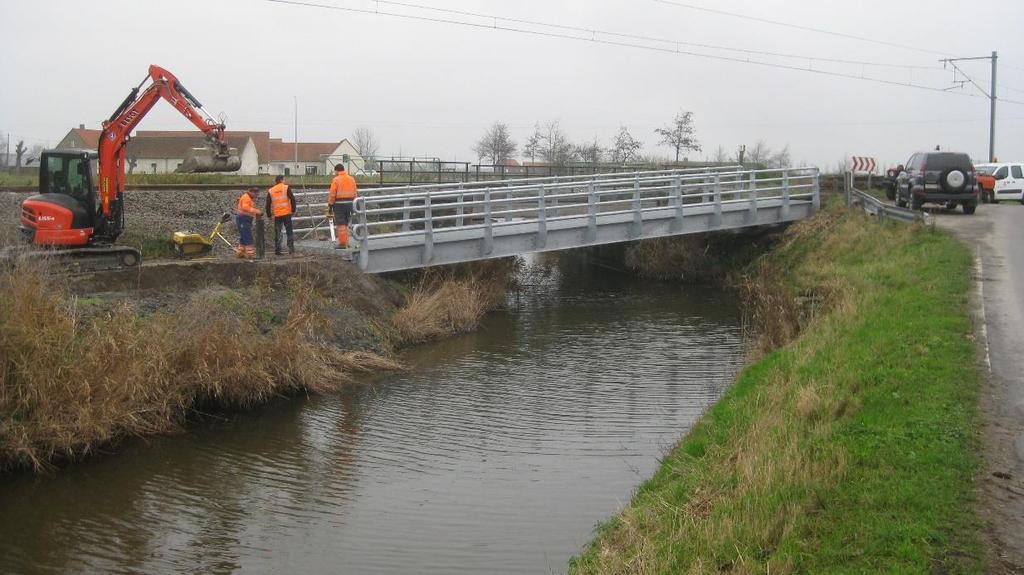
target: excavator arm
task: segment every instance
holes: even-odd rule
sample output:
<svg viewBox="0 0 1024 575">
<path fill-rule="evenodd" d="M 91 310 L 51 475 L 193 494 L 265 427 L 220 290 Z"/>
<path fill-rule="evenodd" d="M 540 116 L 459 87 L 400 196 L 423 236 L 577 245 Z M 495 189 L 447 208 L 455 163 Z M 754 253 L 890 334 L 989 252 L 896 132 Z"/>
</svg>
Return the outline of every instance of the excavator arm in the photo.
<svg viewBox="0 0 1024 575">
<path fill-rule="evenodd" d="M 202 155 L 193 155 L 187 158 L 183 167 L 188 172 L 220 172 L 237 171 L 240 167 L 239 159 L 226 144 L 224 124 L 217 122 L 204 112 L 200 103 L 171 72 L 152 64 L 145 79 L 134 88 L 108 120 L 103 123 L 99 146 L 98 186 L 100 209 L 104 222 L 102 234 L 115 239 L 123 228 L 123 197 L 127 159 L 127 143 L 133 130 L 160 99 L 164 99 L 206 135 L 206 147 Z"/>
</svg>

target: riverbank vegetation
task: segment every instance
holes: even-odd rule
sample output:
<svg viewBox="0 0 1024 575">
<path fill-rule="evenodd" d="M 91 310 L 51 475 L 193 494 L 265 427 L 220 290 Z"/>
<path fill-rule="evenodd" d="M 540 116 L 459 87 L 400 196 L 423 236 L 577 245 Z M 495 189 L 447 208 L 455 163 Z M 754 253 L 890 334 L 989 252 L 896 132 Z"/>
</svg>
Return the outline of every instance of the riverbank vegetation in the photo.
<svg viewBox="0 0 1024 575">
<path fill-rule="evenodd" d="M 417 344 L 475 330 L 484 315 L 502 303 L 518 268 L 518 261 L 515 257 L 477 262 L 470 265 L 450 266 L 442 268 L 429 268 L 421 274 L 407 294 L 405 305 L 393 315 L 392 322 L 403 344 Z"/>
<path fill-rule="evenodd" d="M 768 326 L 762 343 L 767 352 L 741 374 L 736 383 L 665 458 L 657 474 L 639 488 L 628 508 L 599 528 L 595 539 L 571 566 L 574 573 L 864 573 L 971 573 L 985 570 L 977 517 L 971 509 L 978 448 L 976 403 L 979 385 L 968 305 L 971 253 L 950 235 L 916 226 L 882 225 L 866 217 L 834 208 L 790 228 L 779 245 L 749 268 L 746 285 L 758 323 Z"/>
<path fill-rule="evenodd" d="M 301 391 L 322 391 L 351 380 L 355 374 L 397 367 L 394 361 L 367 351 L 346 350 L 325 341 L 325 301 L 310 278 L 297 278 L 277 293 L 253 294 L 252 290 L 270 289 L 257 286 L 247 290 L 200 290 L 172 309 L 144 315 L 127 303 L 72 295 L 58 279 L 32 265 L 20 264 L 0 274 L 0 458 L 0 469 L 27 466 L 42 470 L 53 460 L 77 458 L 104 444 L 126 437 L 174 431 L 195 410 L 246 408 Z"/>
</svg>

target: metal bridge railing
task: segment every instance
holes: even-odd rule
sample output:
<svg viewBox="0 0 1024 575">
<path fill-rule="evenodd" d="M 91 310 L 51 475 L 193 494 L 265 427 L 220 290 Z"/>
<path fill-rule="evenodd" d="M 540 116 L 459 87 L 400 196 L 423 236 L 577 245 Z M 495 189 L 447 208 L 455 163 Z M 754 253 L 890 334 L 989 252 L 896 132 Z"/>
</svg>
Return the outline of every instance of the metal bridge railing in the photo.
<svg viewBox="0 0 1024 575">
<path fill-rule="evenodd" d="M 548 226 L 558 221 L 573 220 L 585 230 L 584 241 L 595 237 L 599 219 L 609 216 L 630 217 L 638 235 L 646 216 L 655 212 L 663 218 L 667 209 L 673 211 L 680 224 L 688 211 L 700 207 L 710 207 L 713 222 L 721 222 L 723 211 L 747 210 L 754 223 L 758 222 L 757 209 L 769 205 L 780 206 L 780 220 L 788 220 L 792 202 L 810 203 L 815 211 L 820 205 L 819 173 L 815 167 L 772 170 L 744 170 L 740 169 L 687 172 L 643 172 L 580 178 L 552 178 L 546 181 L 515 180 L 459 189 L 429 186 L 391 190 L 379 190 L 377 194 L 361 196 L 356 200 L 354 236 L 360 243 L 361 260 L 365 258 L 373 243 L 379 240 L 420 237 L 429 262 L 437 233 L 474 230 L 483 238 L 483 253 L 488 253 L 496 231 L 505 226 L 532 226 L 538 249 L 545 246 Z"/>
<path fill-rule="evenodd" d="M 400 195 L 413 197 L 418 195 L 445 192 L 456 192 L 466 193 L 499 187 L 530 185 L 547 185 L 576 183 L 625 177 L 646 176 L 656 176 L 729 173 L 742 172 L 742 166 L 734 166 L 708 167 L 623 173 L 610 173 L 563 176 L 553 176 L 522 178 L 494 181 L 463 182 L 398 186 L 392 186 L 361 191 L 360 196 L 367 197 Z M 294 231 L 304 238 L 313 234 L 320 230 L 326 230 L 329 224 L 326 214 L 326 205 L 328 197 L 328 189 L 295 192 L 297 203 L 297 214 L 293 217 Z"/>
</svg>

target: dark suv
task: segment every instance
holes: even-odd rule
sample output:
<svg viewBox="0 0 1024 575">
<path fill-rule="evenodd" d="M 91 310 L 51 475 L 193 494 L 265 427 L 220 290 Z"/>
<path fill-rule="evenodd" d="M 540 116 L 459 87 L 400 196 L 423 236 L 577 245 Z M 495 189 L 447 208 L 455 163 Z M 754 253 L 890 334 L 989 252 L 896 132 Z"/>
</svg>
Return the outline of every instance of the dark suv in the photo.
<svg viewBox="0 0 1024 575">
<path fill-rule="evenodd" d="M 943 204 L 948 209 L 953 209 L 960 204 L 966 214 L 973 214 L 979 202 L 979 194 L 974 167 L 967 154 L 948 152 L 925 152 L 912 155 L 905 167 L 898 175 L 896 183 L 896 204 L 903 208 L 909 204 L 917 211 L 925 203 Z"/>
</svg>

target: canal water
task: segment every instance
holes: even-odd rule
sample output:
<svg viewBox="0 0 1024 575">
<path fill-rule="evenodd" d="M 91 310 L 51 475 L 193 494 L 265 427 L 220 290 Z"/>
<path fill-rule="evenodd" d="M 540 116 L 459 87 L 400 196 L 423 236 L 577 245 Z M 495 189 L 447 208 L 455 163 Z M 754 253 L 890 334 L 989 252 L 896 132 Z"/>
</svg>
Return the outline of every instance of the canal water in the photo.
<svg viewBox="0 0 1024 575">
<path fill-rule="evenodd" d="M 633 489 L 656 470 L 658 460 L 732 381 L 741 359 L 740 315 L 733 297 L 717 291 L 640 281 L 576 260 L 530 265 L 521 289 L 509 296 L 506 309 L 488 316 L 478 332 L 413 350 L 403 357 L 412 370 L 350 387 L 337 394 L 282 401 L 258 411 L 195 426 L 186 433 L 133 444 L 115 454 L 89 459 L 49 477 L 18 476 L 0 479 L 0 573 L 209 573 L 238 571 L 260 573 L 558 573 L 591 537 L 593 528 L 627 502 Z"/>
</svg>

